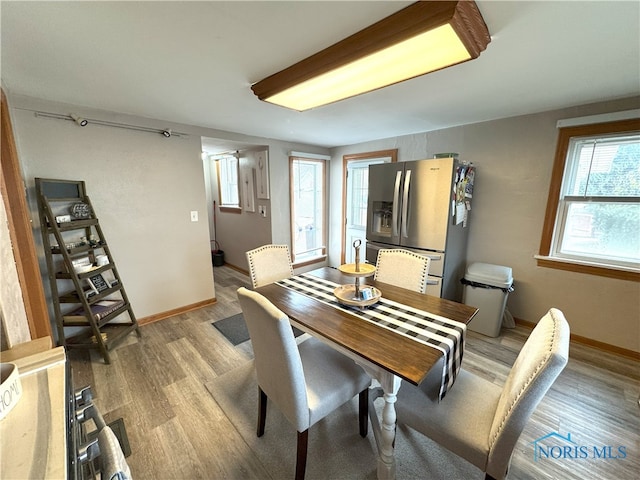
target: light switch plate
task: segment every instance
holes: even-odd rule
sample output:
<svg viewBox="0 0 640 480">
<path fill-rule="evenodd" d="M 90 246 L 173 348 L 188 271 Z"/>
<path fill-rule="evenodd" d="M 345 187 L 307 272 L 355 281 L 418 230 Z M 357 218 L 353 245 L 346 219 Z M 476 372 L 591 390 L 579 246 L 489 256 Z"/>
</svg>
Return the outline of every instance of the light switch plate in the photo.
<svg viewBox="0 0 640 480">
<path fill-rule="evenodd" d="M 197 222 L 198 220 L 198 211 L 191 211 L 191 221 L 193 222 Z"/>
</svg>

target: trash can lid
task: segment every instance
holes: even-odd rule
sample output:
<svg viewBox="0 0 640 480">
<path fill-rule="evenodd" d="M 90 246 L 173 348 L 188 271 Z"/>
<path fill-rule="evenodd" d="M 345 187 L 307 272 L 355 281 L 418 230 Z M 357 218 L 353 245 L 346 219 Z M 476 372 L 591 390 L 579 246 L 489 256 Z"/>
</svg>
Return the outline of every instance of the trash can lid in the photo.
<svg viewBox="0 0 640 480">
<path fill-rule="evenodd" d="M 512 269 L 509 267 L 477 262 L 469 265 L 465 275 L 465 279 L 472 282 L 481 283 L 501 288 L 508 288 L 513 284 Z"/>
</svg>

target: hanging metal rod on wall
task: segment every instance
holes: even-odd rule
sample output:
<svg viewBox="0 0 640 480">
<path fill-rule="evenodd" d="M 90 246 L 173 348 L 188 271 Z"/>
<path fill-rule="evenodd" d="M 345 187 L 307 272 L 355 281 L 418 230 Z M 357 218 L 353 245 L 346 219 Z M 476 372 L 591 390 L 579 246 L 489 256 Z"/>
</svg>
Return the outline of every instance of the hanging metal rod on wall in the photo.
<svg viewBox="0 0 640 480">
<path fill-rule="evenodd" d="M 239 159 L 241 155 L 239 150 L 232 150 L 234 151 L 219 152 L 208 154 L 207 155 L 210 159 L 217 160 L 221 160 L 219 159 L 232 156 L 238 159 Z"/>
<path fill-rule="evenodd" d="M 160 129 L 148 127 L 127 124 L 96 119 L 84 118 L 78 116 L 74 114 L 66 115 L 48 112 L 34 111 L 36 117 L 50 118 L 62 120 L 72 121 L 82 127 L 91 124 L 120 128 L 131 130 L 161 134 L 167 138 L 172 136 L 181 137 L 185 137 L 189 134 L 174 131 L 171 129 Z"/>
</svg>

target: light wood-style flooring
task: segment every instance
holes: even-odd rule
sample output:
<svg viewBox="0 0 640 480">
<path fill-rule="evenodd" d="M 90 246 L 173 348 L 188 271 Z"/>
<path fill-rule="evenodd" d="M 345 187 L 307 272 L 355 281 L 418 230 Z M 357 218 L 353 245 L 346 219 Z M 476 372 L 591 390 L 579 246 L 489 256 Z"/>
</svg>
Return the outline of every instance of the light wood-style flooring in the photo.
<svg viewBox="0 0 640 480">
<path fill-rule="evenodd" d="M 244 363 L 253 357 L 250 342 L 234 347 L 212 326 L 212 322 L 240 312 L 236 296 L 237 287 L 251 285 L 248 277 L 228 267 L 215 267 L 215 277 L 217 304 L 141 327 L 142 337 L 131 336 L 112 353 L 112 365 L 105 365 L 97 352 L 70 351 L 75 386 L 92 385 L 96 404 L 108 422 L 123 417 L 132 451 L 128 460 L 134 479 L 269 479 L 267 473 L 204 386 L 206 382 Z M 569 364 L 528 423 L 517 445 L 508 479 L 584 479 L 591 478 L 632 480 L 640 474 L 640 367 L 636 361 L 572 343 Z M 530 331 L 522 327 L 503 329 L 500 338 L 490 338 L 469 331 L 463 366 L 501 385 Z M 626 458 L 588 459 L 560 457 L 535 461 L 532 441 L 553 432 L 566 436 L 568 432 L 577 445 L 616 453 L 618 447 L 624 447 Z"/>
</svg>

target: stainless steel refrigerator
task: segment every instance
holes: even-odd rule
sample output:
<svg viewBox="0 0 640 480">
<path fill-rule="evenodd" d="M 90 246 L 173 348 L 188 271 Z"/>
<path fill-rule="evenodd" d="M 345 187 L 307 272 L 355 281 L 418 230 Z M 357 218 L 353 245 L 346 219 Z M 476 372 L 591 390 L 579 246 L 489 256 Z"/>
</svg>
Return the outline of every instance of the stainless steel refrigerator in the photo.
<svg viewBox="0 0 640 480">
<path fill-rule="evenodd" d="M 368 196 L 366 260 L 374 265 L 380 248 L 404 248 L 431 257 L 427 294 L 458 301 L 462 299 L 462 287 L 460 280 L 465 275 L 467 241 L 469 228 L 468 221 L 475 171 L 472 166 L 463 164 L 452 157 L 382 164 L 369 166 L 369 191 Z"/>
</svg>

